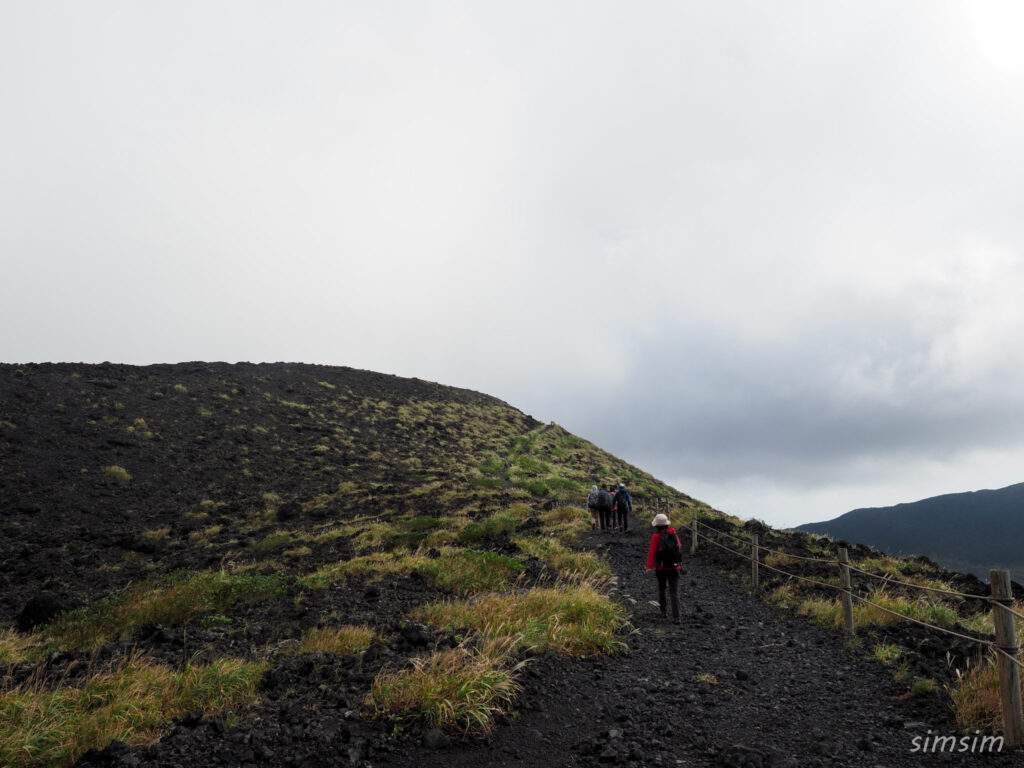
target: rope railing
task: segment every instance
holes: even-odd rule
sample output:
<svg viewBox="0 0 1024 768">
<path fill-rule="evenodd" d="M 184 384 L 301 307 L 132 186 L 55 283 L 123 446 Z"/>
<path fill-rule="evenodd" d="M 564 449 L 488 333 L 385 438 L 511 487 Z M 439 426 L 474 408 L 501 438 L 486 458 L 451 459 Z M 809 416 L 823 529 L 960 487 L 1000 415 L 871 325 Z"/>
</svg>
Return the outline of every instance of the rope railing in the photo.
<svg viewBox="0 0 1024 768">
<path fill-rule="evenodd" d="M 804 561 L 815 562 L 826 564 L 834 564 L 834 561 L 821 558 L 811 557 L 804 556 L 772 549 L 764 546 L 759 546 L 760 550 L 786 557 L 790 557 Z M 713 532 L 727 537 L 745 544 L 749 544 L 749 541 L 724 531 L 721 531 L 698 520 L 697 524 L 702 527 Z"/>
<path fill-rule="evenodd" d="M 889 614 L 925 627 L 962 639 L 994 649 L 996 646 L 991 641 L 969 636 L 951 629 L 937 625 L 932 624 L 888 608 L 852 592 L 849 594 L 855 599 Z"/>
<path fill-rule="evenodd" d="M 889 574 L 879 574 L 859 568 L 851 563 L 848 568 L 857 573 L 893 584 L 963 599 L 969 599 L 992 603 L 991 595 L 977 595 L 951 590 L 942 589 L 900 580 Z M 838 561 L 807 557 L 791 553 L 784 552 L 759 545 L 758 550 L 806 561 L 817 562 L 835 566 Z M 749 541 L 707 525 L 698 520 L 698 525 L 713 533 L 727 537 L 745 544 L 750 544 Z M 1009 611 L 1024 621 L 1024 614 L 1019 613 L 1008 607 L 1004 606 Z M 770 570 L 778 570 L 766 564 L 761 564 Z M 748 559 L 752 559 L 748 555 L 736 552 Z"/>
<path fill-rule="evenodd" d="M 989 595 L 986 599 L 991 603 L 998 603 L 1006 611 L 1016 617 L 1020 619 L 1024 620 L 1024 615 L 1016 611 L 1008 605 L 1000 601 L 996 600 Z"/>
<path fill-rule="evenodd" d="M 836 590 L 842 591 L 842 587 L 824 581 L 813 579 L 795 574 L 789 573 L 780 569 L 761 563 L 762 566 L 768 569 L 797 580 Z M 732 549 L 712 540 L 708 539 L 708 543 L 739 556 L 752 561 L 752 556 Z"/>
<path fill-rule="evenodd" d="M 1004 657 L 1019 668 L 1024 669 L 1024 663 L 1021 662 L 1020 659 L 1015 657 L 1004 649 L 993 643 L 989 645 L 991 649 Z"/>
<path fill-rule="evenodd" d="M 846 593 L 859 601 L 877 608 L 885 612 L 898 617 L 932 629 L 993 648 L 997 647 L 991 642 L 959 633 L 943 627 L 925 622 L 889 609 L 840 586 L 823 581 L 804 577 L 760 562 L 759 566 L 787 577 Z M 753 560 L 752 556 L 744 552 L 732 549 L 710 539 L 706 539 L 709 543 L 747 560 Z M 869 575 L 876 575 L 854 568 L 851 564 L 850 569 Z M 987 602 L 993 602 L 991 597 L 985 597 L 979 598 Z M 906 583 L 910 586 L 921 586 L 912 584 Z M 960 593 L 948 592 L 955 595 Z M 1005 606 L 1006 610 L 1013 611 Z M 969 596 L 977 598 L 980 596 Z M 921 589 L 931 589 L 925 587 Z"/>
<path fill-rule="evenodd" d="M 1014 610 L 1009 571 L 992 571 L 992 596 L 975 595 L 900 580 L 889 574 L 877 574 L 852 565 L 845 548 L 839 550 L 839 561 L 828 561 L 780 552 L 761 546 L 757 533 L 748 541 L 700 522 L 695 516 L 691 523 L 695 548 L 698 535 L 698 525 L 715 534 L 750 545 L 751 554 L 728 547 L 706 534 L 702 537 L 708 543 L 752 563 L 752 583 L 755 591 L 759 585 L 758 572 L 761 567 L 785 577 L 832 589 L 841 593 L 847 631 L 855 633 L 855 616 L 852 606 L 854 600 L 900 619 L 976 645 L 1008 663 L 999 663 L 1000 698 L 1004 728 L 1008 746 L 1024 746 L 1024 715 L 1021 710 L 1020 687 L 1020 671 L 1024 666 L 1019 656 L 1013 617 L 1024 620 L 1024 615 Z M 972 636 L 907 615 L 854 593 L 850 579 L 851 572 L 892 584 L 960 599 L 980 600 L 993 606 L 992 618 L 995 629 L 995 642 Z M 762 562 L 759 555 L 762 551 L 839 566 L 842 577 L 842 586 L 802 576 Z"/>
<path fill-rule="evenodd" d="M 971 595 L 971 594 L 937 588 L 900 580 L 888 574 L 879 574 L 867 571 L 850 564 L 849 567 L 851 570 L 866 576 L 878 579 L 884 582 L 931 592 L 964 599 L 972 599 L 987 602 L 991 602 L 991 596 L 987 595 Z"/>
</svg>

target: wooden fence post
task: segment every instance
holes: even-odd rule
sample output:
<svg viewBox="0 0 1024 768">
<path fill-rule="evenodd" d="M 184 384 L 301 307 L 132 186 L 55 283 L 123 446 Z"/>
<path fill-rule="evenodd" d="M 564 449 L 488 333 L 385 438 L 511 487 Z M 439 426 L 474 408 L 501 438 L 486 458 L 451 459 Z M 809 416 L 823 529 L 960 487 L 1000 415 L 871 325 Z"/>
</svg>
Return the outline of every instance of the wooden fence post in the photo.
<svg viewBox="0 0 1024 768">
<path fill-rule="evenodd" d="M 752 552 L 751 567 L 752 587 L 755 591 L 759 589 L 759 533 L 752 533 Z"/>
<path fill-rule="evenodd" d="M 997 647 L 1005 653 L 997 653 L 997 665 L 999 676 L 999 688 L 1006 745 L 1012 748 L 1020 747 L 1024 742 L 1024 716 L 1022 716 L 1022 704 L 1019 669 L 1011 659 L 1017 660 L 1018 656 L 1014 616 L 1007 608 L 1013 601 L 1009 570 L 994 569 L 989 571 L 993 602 L 993 616 Z"/>
<path fill-rule="evenodd" d="M 842 602 L 845 628 L 847 632 L 853 634 L 856 630 L 853 610 L 852 587 L 849 556 L 847 548 L 840 548 L 839 552 L 840 572 L 841 570 Z"/>
<path fill-rule="evenodd" d="M 693 509 L 691 523 L 691 531 L 690 554 L 693 555 L 697 552 L 697 511 Z"/>
</svg>

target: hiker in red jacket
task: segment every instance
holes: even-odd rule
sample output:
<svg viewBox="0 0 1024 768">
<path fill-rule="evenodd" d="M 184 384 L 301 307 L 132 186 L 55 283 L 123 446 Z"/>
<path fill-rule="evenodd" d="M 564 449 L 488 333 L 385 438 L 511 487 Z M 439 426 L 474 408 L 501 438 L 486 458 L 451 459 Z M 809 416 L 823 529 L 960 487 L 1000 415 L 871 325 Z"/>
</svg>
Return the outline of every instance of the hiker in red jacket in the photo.
<svg viewBox="0 0 1024 768">
<path fill-rule="evenodd" d="M 676 531 L 670 527 L 670 522 L 666 514 L 657 514 L 651 523 L 656 530 L 651 539 L 645 570 L 655 569 L 658 582 L 660 611 L 663 618 L 667 618 L 666 591 L 668 591 L 671 602 L 673 624 L 680 624 L 680 604 L 678 591 L 682 557 L 682 546 Z"/>
</svg>

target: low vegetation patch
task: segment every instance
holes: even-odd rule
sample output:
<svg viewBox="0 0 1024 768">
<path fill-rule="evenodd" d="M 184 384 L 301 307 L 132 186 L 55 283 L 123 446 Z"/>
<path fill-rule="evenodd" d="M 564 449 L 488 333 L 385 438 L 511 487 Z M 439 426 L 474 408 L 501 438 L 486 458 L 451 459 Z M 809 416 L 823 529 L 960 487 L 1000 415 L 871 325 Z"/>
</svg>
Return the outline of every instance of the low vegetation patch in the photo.
<svg viewBox="0 0 1024 768">
<path fill-rule="evenodd" d="M 1003 725 L 997 662 L 992 656 L 959 676 L 958 680 L 948 688 L 957 725 L 961 730 L 978 729 L 987 732 L 1002 732 Z M 1024 653 L 1018 658 L 1024 664 Z M 1022 682 L 1022 696 L 1024 696 L 1024 682 Z"/>
<path fill-rule="evenodd" d="M 763 561 L 765 565 L 774 568 L 784 569 L 798 564 L 798 559 L 792 555 L 782 552 L 773 552 L 766 555 Z"/>
<path fill-rule="evenodd" d="M 416 569 L 434 580 L 439 586 L 451 590 L 460 595 L 467 595 L 504 589 L 510 585 L 513 578 L 524 570 L 524 565 L 519 559 L 491 552 L 466 549 L 446 549 L 435 559 L 421 558 Z"/>
<path fill-rule="evenodd" d="M 132 478 L 130 474 L 125 468 L 115 465 L 114 465 L 104 467 L 103 471 L 105 476 L 123 484 L 130 482 Z"/>
<path fill-rule="evenodd" d="M 237 604 L 283 593 L 288 581 L 282 574 L 233 573 L 222 571 L 208 571 L 195 573 L 180 572 L 131 586 L 115 595 L 78 610 L 63 614 L 40 630 L 40 652 L 71 648 L 86 649 L 96 648 L 114 640 L 126 639 L 147 621 L 174 626 L 207 613 L 222 613 Z"/>
<path fill-rule="evenodd" d="M 458 534 L 457 540 L 460 544 L 467 545 L 475 544 L 485 538 L 511 534 L 515 531 L 517 524 L 516 520 L 508 514 L 499 513 L 475 522 L 471 522 L 462 527 Z"/>
<path fill-rule="evenodd" d="M 324 566 L 313 573 L 299 578 L 298 583 L 308 588 L 317 589 L 326 587 L 349 575 L 366 576 L 379 580 L 388 574 L 410 573 L 426 558 L 418 555 L 403 555 L 397 558 L 387 553 L 379 553 L 371 555 L 361 555 L 348 560 Z"/>
<path fill-rule="evenodd" d="M 491 730 L 496 716 L 507 710 L 521 689 L 515 679 L 523 663 L 515 663 L 511 653 L 517 644 L 514 638 L 485 640 L 476 647 L 471 643 L 464 643 L 453 649 L 432 652 L 429 656 L 413 658 L 410 668 L 398 670 L 385 669 L 375 677 L 371 690 L 364 700 L 364 711 L 369 717 L 390 719 L 400 725 L 413 721 L 451 731 L 486 733 Z"/>
<path fill-rule="evenodd" d="M 21 662 L 27 660 L 31 645 L 31 640 L 11 629 L 0 630 L 0 664 L 12 664 Z"/>
<path fill-rule="evenodd" d="M 872 651 L 872 657 L 878 661 L 888 666 L 897 662 L 904 655 L 904 650 L 900 645 L 880 643 L 875 645 Z"/>
<path fill-rule="evenodd" d="M 516 540 L 516 544 L 526 553 L 540 560 L 559 577 L 565 580 L 603 584 L 611 578 L 612 572 L 606 561 L 594 552 L 576 552 L 569 549 L 553 538 L 539 537 L 525 537 Z"/>
<path fill-rule="evenodd" d="M 362 653 L 375 643 L 382 641 L 380 634 L 373 628 L 365 625 L 351 626 L 314 628 L 308 632 L 296 650 L 299 653 L 307 653 L 320 652 L 344 655 Z"/>
<path fill-rule="evenodd" d="M 147 743 L 156 739 L 167 724 L 191 710 L 220 711 L 258 701 L 257 689 L 265 665 L 230 659 L 221 659 L 209 665 L 191 666 L 179 673 L 135 655 L 115 671 L 94 675 L 82 687 L 64 687 L 53 690 L 36 683 L 22 685 L 0 694 L 0 764 L 27 768 L 71 765 L 81 754 L 92 748 L 102 748 L 115 739 L 131 744 Z"/>
<path fill-rule="evenodd" d="M 959 620 L 957 612 L 949 606 L 928 597 L 923 597 L 913 600 L 881 590 L 878 590 L 869 597 L 871 604 L 858 600 L 854 600 L 853 607 L 855 626 L 862 627 L 871 625 L 886 626 L 894 624 L 901 620 L 897 614 L 928 623 L 943 626 L 954 626 Z M 844 626 L 843 611 L 838 599 L 811 598 L 803 601 L 798 608 L 799 612 L 809 616 L 814 623 L 829 627 L 840 628 Z"/>
<path fill-rule="evenodd" d="M 533 647 L 539 650 L 553 650 L 571 656 L 592 656 L 623 653 L 629 649 L 616 633 L 630 628 L 625 609 L 587 583 L 565 584 L 518 593 L 502 594 L 491 593 L 479 598 L 433 603 L 414 611 L 413 618 L 440 629 L 476 631 L 493 638 L 515 637 L 521 647 Z"/>
</svg>

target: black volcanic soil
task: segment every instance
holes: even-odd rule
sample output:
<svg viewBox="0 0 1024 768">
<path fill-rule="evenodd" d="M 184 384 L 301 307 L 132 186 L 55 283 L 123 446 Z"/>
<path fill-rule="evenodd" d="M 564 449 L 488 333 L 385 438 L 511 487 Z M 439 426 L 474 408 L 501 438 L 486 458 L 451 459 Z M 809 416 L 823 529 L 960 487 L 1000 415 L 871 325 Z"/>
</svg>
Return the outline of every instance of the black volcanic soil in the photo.
<svg viewBox="0 0 1024 768">
<path fill-rule="evenodd" d="M 587 533 L 580 546 L 604 553 L 619 578 L 614 596 L 630 608 L 636 632 L 626 637 L 631 652 L 615 658 L 568 659 L 549 654 L 533 656 L 524 671 L 518 709 L 487 737 L 465 739 L 412 729 L 395 734 L 387 724 L 363 722 L 356 713 L 373 677 L 383 665 L 402 666 L 412 655 L 454 644 L 455 638 L 410 625 L 405 618 L 413 607 L 446 593 L 417 575 L 312 591 L 294 586 L 283 596 L 235 608 L 228 626 L 144 627 L 134 638 L 104 647 L 95 658 L 74 651 L 50 657 L 41 675 L 72 684 L 90 668 L 136 648 L 172 665 L 229 654 L 246 658 L 287 643 L 332 614 L 375 625 L 389 637 L 359 658 L 316 654 L 276 656 L 262 683 L 265 702 L 240 714 L 240 725 L 228 728 L 223 717 L 186 716 L 157 744 L 136 748 L 116 743 L 81 758 L 80 766 L 473 766 L 726 766 L 740 768 L 841 766 L 1020 765 L 1020 755 L 925 755 L 911 752 L 917 737 L 955 734 L 943 695 L 912 697 L 887 668 L 867 658 L 870 642 L 850 647 L 839 633 L 816 627 L 760 602 L 743 584 L 744 561 L 706 546 L 684 563 L 682 624 L 674 626 L 658 616 L 654 576 L 643 572 L 649 527 L 636 519 L 629 535 Z M 400 424 L 371 420 L 367 408 L 332 409 L 330 402 L 346 391 L 355 405 L 368 396 L 395 401 L 428 397 L 501 406 L 494 398 L 423 382 L 337 368 L 197 363 L 177 366 L 0 366 L 0 628 L 12 627 L 29 597 L 48 590 L 67 606 L 80 605 L 153 573 L 214 567 L 225 561 L 281 557 L 253 546 L 277 526 L 259 521 L 269 493 L 297 526 L 313 526 L 320 514 L 336 518 L 389 509 L 431 514 L 431 498 L 408 493 L 416 484 L 443 477 L 428 461 L 431 452 L 455 452 L 462 436 L 443 423 L 421 431 L 415 446 Z M 913 657 L 913 675 L 949 682 L 948 638 L 906 625 L 890 631 L 919 651 Z M 231 525 L 242 518 L 254 521 L 243 537 L 213 539 L 205 549 L 189 546 L 191 535 L 212 524 Z M 334 498 L 317 513 L 308 500 L 335 491 L 340 476 L 370 490 L 357 501 Z M 0 688 L 40 674 L 33 664 L 0 666 Z M 351 554 L 333 542 L 313 549 L 304 570 Z M 521 434 L 538 426 L 534 419 L 508 408 L 509 434 Z M 425 468 L 414 478 L 394 460 L 397 445 Z M 110 464 L 127 467 L 133 479 L 126 485 L 102 472 Z M 366 459 L 374 448 L 389 457 L 384 463 Z M 182 512 L 212 511 L 202 523 Z M 343 438 L 359 432 L 359 451 Z M 978 591 L 980 585 L 967 579 L 958 588 Z M 166 535 L 150 539 L 145 532 L 165 528 Z"/>
<path fill-rule="evenodd" d="M 225 732 L 217 720 L 192 719 L 152 748 L 114 748 L 81 760 L 80 766 L 134 765 L 399 766 L 470 768 L 488 765 L 533 767 L 591 765 L 660 766 L 728 766 L 732 768 L 868 768 L 936 765 L 1019 766 L 1020 754 L 924 754 L 911 750 L 930 736 L 956 734 L 949 709 L 940 694 L 914 698 L 886 667 L 867 658 L 865 649 L 846 645 L 841 635 L 785 615 L 758 600 L 722 570 L 723 562 L 708 551 L 686 559 L 682 584 L 683 618 L 678 627 L 661 618 L 656 607 L 656 581 L 643 568 L 647 546 L 646 529 L 625 535 L 589 533 L 582 545 L 604 552 L 620 577 L 616 596 L 631 606 L 635 633 L 628 635 L 630 654 L 612 658 L 569 660 L 548 653 L 534 657 L 524 671 L 518 711 L 488 737 L 460 740 L 414 730 L 395 737 L 383 725 L 361 723 L 352 711 L 381 663 L 409 652 L 409 642 L 399 631 L 393 643 L 375 648 L 359 669 L 352 658 L 306 657 L 287 659 L 269 672 L 264 682 L 272 701 L 250 712 L 244 725 Z M 439 640 L 428 633 L 412 639 L 424 650 Z M 921 659 L 921 672 L 934 673 L 936 667 Z"/>
<path fill-rule="evenodd" d="M 491 407 L 513 435 L 527 432 L 539 423 L 492 397 L 428 382 L 345 368 L 311 365 L 186 363 L 140 367 L 111 364 L 0 364 L 0 625 L 13 624 L 27 599 L 44 588 L 74 607 L 149 575 L 253 558 L 255 544 L 285 523 L 306 528 L 324 521 L 385 512 L 403 513 L 413 505 L 419 514 L 435 514 L 437 505 L 426 495 L 410 500 L 409 490 L 431 480 L 448 481 L 443 469 L 429 463 L 436 454 L 472 455 L 477 437 L 460 435 L 450 423 L 420 424 L 415 432 L 392 415 L 381 415 L 374 402 L 397 405 L 418 400 Z M 333 496 L 326 508 L 306 512 L 293 506 L 336 491 L 340 480 L 359 487 L 358 497 Z M 225 530 L 202 551 L 190 546 L 190 536 L 213 524 Z M 323 546 L 305 561 L 309 565 L 340 559 L 336 547 Z M 273 522 L 258 519 L 271 493 L 279 510 Z M 132 479 L 126 483 L 104 473 L 108 466 L 124 467 Z M 401 463 L 411 458 L 424 466 L 417 476 Z M 253 520 L 239 536 L 239 521 Z M 146 535 L 168 527 L 161 539 Z M 371 460 L 375 451 L 387 460 Z"/>
</svg>

